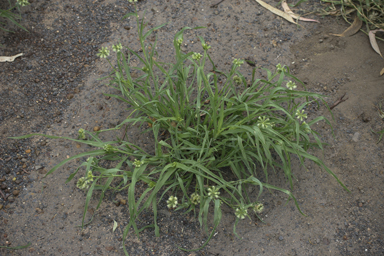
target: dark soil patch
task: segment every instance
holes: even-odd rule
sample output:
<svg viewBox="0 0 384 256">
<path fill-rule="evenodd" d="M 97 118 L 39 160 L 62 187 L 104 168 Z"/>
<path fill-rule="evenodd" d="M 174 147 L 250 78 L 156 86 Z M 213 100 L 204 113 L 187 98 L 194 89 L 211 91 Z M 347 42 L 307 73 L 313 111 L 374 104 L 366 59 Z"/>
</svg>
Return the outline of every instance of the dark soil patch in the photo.
<svg viewBox="0 0 384 256">
<path fill-rule="evenodd" d="M 346 192 L 326 173 L 309 162 L 307 170 L 293 162 L 297 178 L 293 191 L 307 217 L 300 215 L 292 202 L 286 203 L 283 194 L 265 192 L 263 196 L 266 209 L 262 216 L 264 223 L 256 219 L 241 221 L 237 228 L 241 241 L 233 235 L 234 213 L 224 209 L 223 220 L 213 239 L 205 249 L 197 252 L 184 252 L 175 247 L 198 248 L 206 238 L 193 214 L 186 214 L 167 210 L 164 201 L 159 206 L 160 237 L 156 238 L 152 229 L 146 229 L 138 240 L 131 232 L 126 241 L 128 252 L 133 255 L 384 255 L 383 193 L 381 188 L 384 180 L 383 142 L 376 144 L 378 136 L 370 132 L 383 129 L 383 122 L 378 115 L 375 106 L 384 99 L 383 78 L 378 76 L 384 62 L 369 46 L 368 38 L 361 33 L 349 38 L 331 38 L 328 33 L 340 33 L 348 26 L 340 19 L 324 17 L 319 24 L 305 23 L 301 29 L 269 13 L 254 1 L 224 1 L 215 8 L 210 8 L 210 1 L 139 1 L 140 16 L 145 9 L 150 28 L 166 22 L 170 23 L 157 32 L 159 56 L 170 62 L 174 50 L 170 46 L 175 32 L 185 26 L 204 26 L 208 28 L 186 32 L 183 50 L 201 52 L 197 35 L 203 36 L 212 47 L 212 56 L 221 70 L 228 70 L 233 58 L 254 58 L 257 66 L 272 69 L 278 63 L 289 64 L 295 75 L 305 82 L 308 89 L 325 94 L 330 105 L 345 93 L 348 99 L 333 110 L 334 137 L 331 129 L 322 121 L 315 127 L 327 144 L 323 152 L 315 151 L 349 188 L 351 193 Z M 97 59 L 96 54 L 99 48 L 120 42 L 138 51 L 136 25 L 133 20 L 120 21 L 123 15 L 135 9 L 124 0 L 118 1 L 57 1 L 35 1 L 23 11 L 23 24 L 31 33 L 18 31 L 14 34 L 1 34 L 0 43 L 5 46 L 0 53 L 5 56 L 24 52 L 24 56 L 11 63 L 1 63 L 0 78 L 0 187 L 6 199 L 0 195 L 0 246 L 17 246 L 32 243 L 31 248 L 15 251 L 0 249 L 0 255 L 122 255 L 121 242 L 123 229 L 129 218 L 127 207 L 123 202 L 126 194 L 108 195 L 97 212 L 97 196 L 92 200 L 86 221 L 95 213 L 93 221 L 82 230 L 76 226 L 81 223 L 85 198 L 84 192 L 78 190 L 73 182 L 65 184 L 65 180 L 75 169 L 80 162 L 73 162 L 58 170 L 55 174 L 42 179 L 47 171 L 66 157 L 90 149 L 67 141 L 56 141 L 35 137 L 17 142 L 6 138 L 34 132 L 72 137 L 76 137 L 79 128 L 91 130 L 95 127 L 107 128 L 114 127 L 127 117 L 126 106 L 102 94 L 115 91 L 97 80 L 110 72 L 107 62 Z M 127 139 L 151 151 L 151 138 L 141 134 L 138 127 L 129 128 Z M 322 115 L 333 119 L 325 107 L 313 105 L 307 108 L 310 119 Z M 289 189 L 288 183 L 280 176 L 271 175 L 270 182 Z M 307 13 L 320 6 L 315 1 L 301 6 Z M 152 215 L 148 211 L 140 219 L 143 225 L 152 222 Z M 242 71 L 250 77 L 251 68 L 243 64 Z M 111 138 L 123 135 L 118 131 L 105 136 Z M 120 226 L 112 233 L 114 219 Z"/>
</svg>

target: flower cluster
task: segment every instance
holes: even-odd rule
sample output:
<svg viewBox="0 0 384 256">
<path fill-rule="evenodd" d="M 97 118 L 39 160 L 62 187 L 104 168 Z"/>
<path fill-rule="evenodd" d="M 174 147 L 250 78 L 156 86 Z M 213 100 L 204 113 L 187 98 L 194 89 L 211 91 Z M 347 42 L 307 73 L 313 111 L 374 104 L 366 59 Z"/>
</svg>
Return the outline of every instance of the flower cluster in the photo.
<svg viewBox="0 0 384 256">
<path fill-rule="evenodd" d="M 206 51 L 212 47 L 206 44 L 207 43 L 202 43 L 202 46 L 205 51 Z"/>
<path fill-rule="evenodd" d="M 298 118 L 300 121 L 304 121 L 302 120 L 307 118 L 307 114 L 303 111 L 305 110 L 297 110 L 296 113 L 297 120 Z"/>
<path fill-rule="evenodd" d="M 237 66 L 241 66 L 244 62 L 244 60 L 236 59 L 234 59 L 233 62 L 234 65 Z"/>
<path fill-rule="evenodd" d="M 261 213 L 264 209 L 264 205 L 261 203 L 257 203 L 253 206 L 253 210 L 257 215 L 257 213 Z"/>
<path fill-rule="evenodd" d="M 86 175 L 86 177 L 81 177 L 77 182 L 76 186 L 80 189 L 88 189 L 90 185 L 93 181 L 94 177 L 91 170 L 89 170 Z"/>
<path fill-rule="evenodd" d="M 277 73 L 285 72 L 284 71 L 285 67 L 283 65 L 282 67 L 280 63 L 276 65 Z"/>
<path fill-rule="evenodd" d="M 29 0 L 17 0 L 17 3 L 16 4 L 22 7 L 31 4 L 27 1 Z"/>
<path fill-rule="evenodd" d="M 108 154 L 115 152 L 114 151 L 114 147 L 112 145 L 108 144 L 107 144 L 103 146 L 103 150 Z"/>
<path fill-rule="evenodd" d="M 109 51 L 108 47 L 101 47 L 103 48 L 99 49 L 99 53 L 97 53 L 97 57 L 98 56 L 101 58 L 105 58 L 109 56 L 110 55 L 110 51 Z"/>
<path fill-rule="evenodd" d="M 192 59 L 196 60 L 200 60 L 202 56 L 200 53 L 193 53 L 192 55 Z"/>
<path fill-rule="evenodd" d="M 304 121 L 301 126 L 302 126 L 303 131 L 308 134 L 309 133 L 311 133 L 311 129 L 309 125 Z"/>
<path fill-rule="evenodd" d="M 219 188 L 214 187 L 216 186 L 211 186 L 213 187 L 208 188 L 208 195 L 213 201 L 213 199 L 217 199 L 219 196 L 220 195 Z"/>
<path fill-rule="evenodd" d="M 241 78 L 237 76 L 235 76 L 234 75 L 233 80 L 235 83 L 236 84 L 238 85 L 241 84 Z"/>
<path fill-rule="evenodd" d="M 82 140 L 86 139 L 85 130 L 81 128 L 80 128 L 78 132 L 78 138 Z"/>
<path fill-rule="evenodd" d="M 143 163 L 144 165 L 144 162 L 139 160 L 135 159 L 133 163 L 133 165 L 136 167 L 140 167 Z"/>
<path fill-rule="evenodd" d="M 179 47 L 183 42 L 183 37 L 182 39 L 181 37 L 177 39 L 176 42 Z"/>
<path fill-rule="evenodd" d="M 236 208 L 235 213 L 236 217 L 240 219 L 244 219 L 245 217 L 248 213 L 247 214 L 247 209 L 243 208 L 245 207 L 239 207 L 241 208 Z"/>
<path fill-rule="evenodd" d="M 196 205 L 200 204 L 200 195 L 196 193 L 192 193 L 194 194 L 191 194 L 190 199 L 192 204 Z"/>
<path fill-rule="evenodd" d="M 171 209 L 174 208 L 176 208 L 177 204 L 178 204 L 177 197 L 175 196 L 170 196 L 168 200 L 167 201 L 167 207 Z"/>
<path fill-rule="evenodd" d="M 270 119 L 265 117 L 264 115 L 263 117 L 259 116 L 258 119 L 259 119 L 257 124 L 258 127 L 265 128 L 263 129 L 269 128 L 274 126 L 274 123 L 273 122 L 269 122 Z"/>
<path fill-rule="evenodd" d="M 112 48 L 114 52 L 120 52 L 122 50 L 122 46 L 120 42 L 119 44 L 113 45 Z"/>
<path fill-rule="evenodd" d="M 298 87 L 297 86 L 295 83 L 296 82 L 289 81 L 286 85 L 286 87 L 290 90 L 292 90 Z"/>
</svg>

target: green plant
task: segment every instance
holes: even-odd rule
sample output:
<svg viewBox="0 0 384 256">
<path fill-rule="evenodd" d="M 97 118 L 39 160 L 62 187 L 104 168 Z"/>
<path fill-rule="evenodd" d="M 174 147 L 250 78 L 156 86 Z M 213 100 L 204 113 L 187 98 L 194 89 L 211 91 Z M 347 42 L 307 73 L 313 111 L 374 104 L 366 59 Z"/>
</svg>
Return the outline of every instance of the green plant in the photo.
<svg viewBox="0 0 384 256">
<path fill-rule="evenodd" d="M 322 2 L 331 4 L 330 5 L 327 10 L 323 10 L 322 13 L 324 15 L 341 15 L 349 23 L 347 19 L 349 17 L 354 13 L 356 13 L 357 17 L 366 24 L 366 34 L 371 30 L 378 29 L 384 29 L 384 0 L 341 0 L 343 1 L 335 0 L 322 0 Z M 336 8 L 338 5 L 339 9 Z"/>
<path fill-rule="evenodd" d="M 22 7 L 28 5 L 30 5 L 29 4 L 28 0 L 17 0 L 15 5 L 12 6 L 11 2 L 9 1 L 10 8 L 6 10 L 0 9 L 0 17 L 6 18 L 7 19 L 20 28 L 26 31 L 28 30 L 25 28 L 16 21 L 17 20 L 21 20 L 21 16 L 18 14 L 13 13 L 13 10 L 16 9 L 20 11 L 20 7 Z M 0 29 L 1 29 L 8 32 L 13 32 L 2 27 L 0 27 Z M 4 25 L 7 23 L 1 22 L 0 23 L 0 24 Z"/>
<path fill-rule="evenodd" d="M 267 79 L 255 79 L 256 69 L 252 72 L 250 84 L 238 69 L 244 61 L 235 59 L 229 72 L 224 72 L 217 70 L 208 52 L 211 46 L 200 37 L 203 53 L 184 53 L 180 50 L 184 31 L 193 28 L 185 27 L 174 36 L 175 63 L 160 63 L 156 50 L 157 39 L 153 44 L 145 42 L 148 36 L 163 25 L 144 31 L 147 25 L 135 13 L 124 16 L 135 16 L 138 24 L 138 31 L 142 53 L 129 49 L 125 55 L 120 44 L 112 46 L 117 55 L 117 65 L 109 77 L 111 85 L 122 93 L 118 95 L 106 94 L 129 104 L 132 110 L 127 119 L 114 128 L 93 133 L 80 129 L 78 139 L 37 134 L 24 135 L 15 139 L 20 139 L 38 135 L 50 138 L 62 138 L 87 144 L 98 149 L 72 156 L 57 165 L 46 174 L 52 174 L 57 168 L 76 158 L 89 157 L 68 177 L 67 182 L 73 179 L 82 166 L 86 175 L 78 180 L 77 187 L 87 190 L 83 221 L 94 190 L 101 190 L 98 208 L 107 190 L 118 191 L 127 189 L 130 219 L 123 232 L 123 244 L 131 226 L 137 235 L 145 228 L 152 227 L 158 237 L 157 210 L 159 202 L 166 200 L 167 207 L 176 210 L 194 211 L 199 208 L 198 219 L 207 232 L 209 208 L 213 207 L 213 229 L 203 247 L 209 242 L 221 219 L 221 208 L 224 204 L 232 208 L 236 218 L 234 231 L 239 220 L 250 216 L 251 212 L 260 213 L 264 208 L 258 199 L 264 188 L 281 191 L 293 199 L 298 209 L 302 213 L 295 198 L 289 190 L 268 184 L 268 174 L 271 170 L 284 173 L 292 188 L 294 178 L 291 166 L 291 159 L 294 154 L 303 166 L 305 158 L 311 160 L 328 172 L 346 189 L 336 176 L 321 160 L 306 151 L 311 147 L 322 148 L 322 143 L 311 127 L 314 123 L 327 119 L 320 117 L 308 122 L 303 121 L 307 118 L 304 108 L 308 103 L 319 100 L 323 102 L 323 96 L 311 92 L 295 90 L 300 81 L 289 73 L 289 68 L 279 64 L 274 72 L 265 69 Z M 120 139 L 104 142 L 97 136 L 102 132 L 121 128 L 128 124 L 150 125 L 146 132 L 153 133 L 155 152 L 153 156 L 133 143 Z M 136 222 L 142 212 L 149 209 L 153 210 L 154 224 L 140 228 Z M 129 66 L 132 55 L 141 60 L 142 68 Z M 257 198 L 253 198 L 247 192 L 250 186 L 258 187 L 259 191 Z M 98 53 L 100 58 L 108 58 L 109 50 L 105 46 Z M 147 188 L 138 196 L 136 189 L 138 183 L 147 184 Z M 101 163 L 107 161 L 117 163 L 113 168 L 105 169 Z M 206 72 L 206 65 L 213 65 L 215 72 Z M 136 79 L 131 76 L 133 69 L 141 74 Z M 266 177 L 266 184 L 258 180 L 260 176 Z M 160 133 L 166 134 L 166 138 L 160 139 Z"/>
</svg>

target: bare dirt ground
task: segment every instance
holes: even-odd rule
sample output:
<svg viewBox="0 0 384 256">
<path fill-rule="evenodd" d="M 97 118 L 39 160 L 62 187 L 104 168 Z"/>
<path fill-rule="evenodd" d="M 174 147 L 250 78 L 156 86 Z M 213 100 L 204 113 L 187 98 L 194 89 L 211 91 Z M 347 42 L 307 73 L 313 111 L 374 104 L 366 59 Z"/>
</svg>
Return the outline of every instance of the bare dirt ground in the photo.
<svg viewBox="0 0 384 256">
<path fill-rule="evenodd" d="M 153 230 L 146 229 L 138 239 L 131 233 L 126 242 L 129 255 L 384 255 L 383 187 L 384 175 L 383 141 L 377 144 L 378 136 L 371 132 L 383 129 L 384 123 L 378 115 L 376 107 L 384 98 L 384 78 L 379 76 L 384 62 L 370 47 L 368 38 L 361 32 L 350 38 L 334 38 L 329 33 L 341 33 L 347 26 L 341 18 L 309 16 L 319 19 L 321 23 L 301 23 L 302 27 L 296 26 L 272 14 L 253 1 L 224 1 L 215 8 L 209 6 L 217 2 L 204 1 L 149 0 L 138 2 L 139 15 L 144 15 L 151 28 L 168 21 L 166 26 L 157 32 L 159 56 L 170 62 L 174 49 L 170 47 L 175 32 L 184 27 L 203 26 L 207 28 L 186 32 L 184 51 L 200 51 L 201 47 L 196 36 L 201 35 L 212 47 L 211 56 L 221 70 L 228 70 L 233 58 L 255 58 L 257 66 L 272 69 L 279 63 L 288 65 L 296 76 L 304 82 L 308 89 L 328 96 L 327 101 L 330 106 L 345 93 L 348 99 L 333 109 L 333 118 L 324 105 L 307 107 L 310 119 L 324 114 L 332 122 L 333 130 L 321 121 L 315 128 L 328 145 L 321 151 L 311 152 L 322 158 L 352 192 L 346 192 L 330 176 L 310 162 L 306 170 L 294 162 L 296 179 L 293 192 L 306 216 L 301 216 L 292 202 L 287 202 L 283 194 L 264 192 L 263 199 L 265 209 L 262 222 L 255 217 L 240 222 L 236 230 L 242 239 L 235 238 L 232 231 L 235 218 L 233 212 L 224 210 L 223 219 L 216 234 L 207 247 L 197 252 L 184 252 L 174 245 L 190 249 L 198 248 L 207 237 L 192 214 L 168 211 L 164 202 L 159 205 L 160 237 L 155 237 Z M 139 51 L 135 21 L 120 18 L 135 8 L 124 0 L 63 0 L 33 0 L 30 6 L 22 9 L 23 19 L 22 23 L 30 32 L 17 31 L 13 34 L 0 33 L 0 55 L 6 56 L 24 52 L 24 56 L 10 63 L 0 63 L 0 224 L 0 246 L 19 246 L 31 243 L 30 247 L 20 250 L 0 249 L 0 255 L 124 255 L 121 246 L 123 229 L 129 218 L 128 207 L 124 203 L 125 193 L 107 195 L 99 210 L 95 211 L 98 197 L 92 200 L 86 221 L 95 213 L 93 220 L 82 231 L 80 227 L 86 193 L 78 190 L 73 181 L 65 185 L 65 180 L 80 162 L 72 162 L 43 180 L 48 170 L 67 157 L 91 149 L 68 141 L 49 140 L 39 137 L 18 141 L 7 138 L 35 132 L 76 138 L 79 128 L 89 129 L 114 127 L 127 117 L 126 105 L 102 94 L 115 91 L 97 79 L 109 74 L 110 68 L 107 62 L 99 60 L 96 55 L 98 49 L 119 42 Z M 133 127 L 127 132 L 129 140 L 151 150 L 151 138 L 141 134 L 139 127 Z M 322 7 L 318 1 L 310 1 L 301 5 L 295 12 L 309 12 Z M 281 176 L 271 175 L 270 182 L 288 189 L 287 181 Z M 150 223 L 153 216 L 148 212 L 139 219 L 144 223 Z M 242 71 L 250 76 L 251 68 L 244 64 Z M 107 135 L 111 138 L 122 134 L 118 131 Z M 120 226 L 112 232 L 114 219 Z"/>
</svg>

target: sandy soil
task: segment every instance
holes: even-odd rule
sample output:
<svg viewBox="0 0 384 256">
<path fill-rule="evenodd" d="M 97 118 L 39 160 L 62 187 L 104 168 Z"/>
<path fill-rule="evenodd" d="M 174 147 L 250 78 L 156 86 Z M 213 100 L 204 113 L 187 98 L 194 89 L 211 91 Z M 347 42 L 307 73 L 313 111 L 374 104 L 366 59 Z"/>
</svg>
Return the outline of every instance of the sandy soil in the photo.
<svg viewBox="0 0 384 256">
<path fill-rule="evenodd" d="M 278 63 L 289 65 L 294 74 L 305 83 L 308 89 L 328 96 L 327 102 L 331 105 L 345 94 L 346 100 L 333 109 L 333 118 L 324 106 L 307 108 L 310 119 L 323 115 L 331 120 L 334 130 L 321 121 L 315 128 L 328 144 L 324 150 L 310 152 L 322 158 L 351 191 L 347 192 L 322 170 L 310 162 L 305 170 L 294 161 L 296 177 L 293 192 L 306 216 L 301 216 L 292 202 L 286 203 L 286 197 L 281 194 L 265 192 L 263 198 L 265 209 L 262 222 L 255 218 L 240 222 L 236 230 L 243 239 L 237 239 L 232 232 L 235 217 L 233 212 L 225 211 L 217 233 L 205 249 L 195 252 L 182 252 L 175 245 L 191 249 L 199 247 L 207 236 L 200 228 L 194 215 L 168 211 L 164 203 L 159 205 L 160 237 L 155 237 L 153 230 L 146 229 L 138 239 L 131 233 L 126 242 L 130 255 L 384 255 L 383 189 L 384 173 L 383 142 L 377 143 L 378 136 L 371 132 L 383 129 L 384 125 L 375 107 L 384 100 L 384 78 L 379 76 L 384 62 L 370 47 L 367 36 L 360 32 L 350 38 L 334 38 L 329 33 L 341 33 L 348 25 L 340 18 L 309 16 L 320 19 L 321 23 L 301 23 L 302 27 L 295 26 L 268 12 L 254 1 L 224 1 L 215 8 L 209 8 L 213 3 L 205 1 L 147 0 L 138 3 L 139 15 L 144 14 L 151 28 L 168 21 L 168 25 L 157 32 L 159 56 L 170 62 L 174 50 L 169 47 L 174 33 L 183 27 L 204 26 L 208 28 L 186 32 L 184 51 L 200 51 L 197 35 L 203 36 L 212 46 L 212 57 L 220 69 L 228 70 L 233 58 L 255 58 L 257 66 L 272 69 Z M 139 51 L 135 22 L 131 20 L 120 21 L 123 15 L 135 9 L 126 0 L 72 0 L 36 0 L 23 10 L 23 23 L 31 32 L 18 31 L 13 34 L 0 33 L 0 55 L 12 55 L 23 52 L 24 56 L 11 63 L 0 63 L 0 186 L 2 193 L 0 197 L 0 246 L 18 246 L 31 243 L 30 247 L 20 250 L 0 249 L 0 255 L 124 255 L 121 246 L 123 229 L 129 218 L 128 207 L 123 203 L 127 193 L 107 194 L 99 210 L 95 210 L 98 202 L 97 194 L 93 199 L 86 220 L 94 214 L 93 221 L 82 230 L 77 226 L 81 224 L 86 193 L 77 189 L 73 181 L 65 185 L 66 179 L 81 161 L 70 163 L 43 180 L 45 173 L 63 159 L 90 148 L 66 141 L 50 140 L 39 137 L 18 141 L 7 138 L 34 132 L 63 136 L 76 137 L 78 129 L 111 128 L 125 119 L 128 113 L 124 104 L 102 94 L 115 91 L 98 79 L 108 74 L 110 70 L 108 63 L 95 57 L 99 48 L 119 42 Z M 151 150 L 151 138 L 141 134 L 137 126 L 128 129 L 129 140 Z M 318 1 L 310 1 L 301 5 L 295 12 L 309 12 L 321 7 Z M 282 176 L 272 175 L 269 182 L 282 187 L 290 188 Z M 140 220 L 144 223 L 150 223 L 153 215 L 145 213 Z M 105 136 L 106 139 L 121 135 L 120 130 Z M 250 75 L 251 67 L 244 65 L 242 71 Z M 113 233 L 113 220 L 120 224 Z"/>
</svg>

